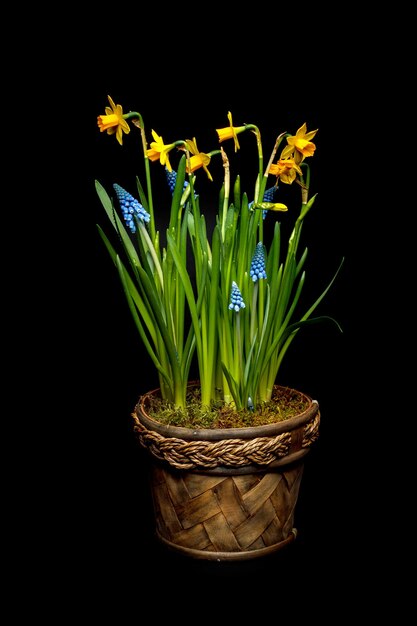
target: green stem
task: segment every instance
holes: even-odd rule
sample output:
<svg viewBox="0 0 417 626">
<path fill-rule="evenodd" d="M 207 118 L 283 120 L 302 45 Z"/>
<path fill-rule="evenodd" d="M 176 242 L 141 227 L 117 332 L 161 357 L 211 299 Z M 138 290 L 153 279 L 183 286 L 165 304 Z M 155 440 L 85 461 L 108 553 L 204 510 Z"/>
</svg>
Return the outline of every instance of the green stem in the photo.
<svg viewBox="0 0 417 626">
<path fill-rule="evenodd" d="M 228 206 L 230 193 L 230 168 L 229 161 L 226 154 L 222 148 L 221 153 L 223 162 L 223 166 L 225 171 L 224 176 L 224 193 L 223 204 L 222 217 L 221 236 L 223 242 L 225 238 L 226 221 L 227 219 Z"/>
<path fill-rule="evenodd" d="M 263 174 L 261 185 L 260 194 L 261 201 L 262 201 L 266 188 L 267 184 L 267 180 L 269 173 L 270 168 L 274 160 L 279 147 L 284 137 L 288 133 L 284 132 L 277 137 L 274 147 L 272 151 L 266 168 Z"/>
<path fill-rule="evenodd" d="M 240 324 L 240 311 L 236 313 L 235 339 L 237 345 L 237 349 L 235 363 L 235 372 L 234 372 L 236 380 L 239 380 L 243 374 L 244 369 L 243 368 L 243 361 L 242 346 Z"/>
<path fill-rule="evenodd" d="M 252 343 L 255 333 L 255 328 L 257 315 L 256 310 L 256 306 L 258 291 L 258 287 L 259 281 L 257 281 L 254 285 L 252 300 L 251 315 L 251 320 L 250 339 L 250 343 Z"/>
<path fill-rule="evenodd" d="M 141 220 L 139 225 L 141 229 L 141 232 L 148 245 L 148 249 L 151 255 L 156 269 L 158 273 L 159 278 L 162 290 L 164 289 L 164 282 L 162 269 L 159 262 L 154 246 L 147 231 L 144 223 Z"/>
<path fill-rule="evenodd" d="M 141 135 L 142 146 L 144 158 L 145 168 L 148 203 L 148 208 L 150 216 L 150 223 L 149 227 L 150 229 L 151 239 L 155 244 L 155 239 L 156 235 L 154 215 L 152 191 L 149 162 L 147 154 L 147 144 L 143 119 L 140 113 L 134 111 L 123 115 L 124 120 L 137 118 L 140 122 L 134 124 L 139 127 Z"/>
</svg>

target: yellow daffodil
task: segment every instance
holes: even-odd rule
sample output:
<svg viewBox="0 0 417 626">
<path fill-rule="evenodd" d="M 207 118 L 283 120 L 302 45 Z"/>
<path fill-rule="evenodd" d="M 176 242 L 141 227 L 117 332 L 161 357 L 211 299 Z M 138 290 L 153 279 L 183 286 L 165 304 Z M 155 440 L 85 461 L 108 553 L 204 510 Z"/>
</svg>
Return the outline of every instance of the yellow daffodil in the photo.
<svg viewBox="0 0 417 626">
<path fill-rule="evenodd" d="M 160 136 L 153 130 L 151 130 L 154 141 L 150 143 L 150 148 L 146 152 L 148 158 L 152 161 L 160 160 L 161 165 L 167 166 L 168 171 L 172 172 L 172 168 L 169 159 L 168 153 L 175 147 L 175 143 L 165 145 L 161 136 Z"/>
<path fill-rule="evenodd" d="M 297 130 L 296 135 L 287 137 L 287 141 L 288 145 L 284 148 L 281 154 L 281 159 L 285 159 L 289 157 L 293 157 L 297 164 L 304 160 L 307 157 L 313 156 L 316 146 L 311 140 L 316 134 L 318 129 L 313 131 L 307 132 L 306 122 Z"/>
<path fill-rule="evenodd" d="M 230 110 L 227 115 L 228 119 L 230 123 L 230 126 L 225 128 L 220 129 L 216 129 L 218 136 L 220 144 L 221 143 L 226 140 L 234 138 L 235 152 L 240 148 L 239 143 L 236 135 L 246 130 L 246 126 L 235 127 L 233 126 L 232 115 Z"/>
<path fill-rule="evenodd" d="M 277 176 L 283 183 L 290 184 L 295 180 L 297 173 L 302 174 L 302 170 L 293 158 L 282 159 L 281 157 L 276 164 L 272 164 L 269 170 L 269 174 Z"/>
<path fill-rule="evenodd" d="M 121 104 L 116 105 L 110 96 L 107 97 L 111 106 L 105 108 L 105 115 L 98 115 L 97 121 L 101 132 L 107 131 L 108 135 L 116 134 L 116 138 L 120 145 L 122 146 L 123 132 L 127 134 L 130 133 L 130 127 L 124 118 L 123 120 L 123 112 Z"/>
<path fill-rule="evenodd" d="M 208 154 L 200 152 L 198 150 L 195 137 L 193 140 L 186 140 L 186 144 L 189 151 L 193 156 L 190 157 L 190 161 L 189 166 L 187 163 L 187 173 L 193 172 L 198 169 L 202 167 L 205 171 L 209 179 L 209 180 L 213 180 L 211 175 L 207 167 L 212 159 Z"/>
</svg>

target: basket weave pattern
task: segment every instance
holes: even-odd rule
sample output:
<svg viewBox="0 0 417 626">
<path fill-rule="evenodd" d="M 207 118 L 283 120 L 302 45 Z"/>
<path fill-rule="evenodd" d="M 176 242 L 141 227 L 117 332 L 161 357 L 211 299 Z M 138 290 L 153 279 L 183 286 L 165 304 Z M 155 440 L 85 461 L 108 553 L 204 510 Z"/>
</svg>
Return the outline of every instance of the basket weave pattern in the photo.
<svg viewBox="0 0 417 626">
<path fill-rule="evenodd" d="M 295 538 L 294 516 L 304 465 L 303 460 L 313 442 L 318 438 L 320 415 L 318 404 L 312 400 L 309 408 L 303 413 L 286 421 L 263 427 L 206 431 L 162 426 L 146 414 L 146 405 L 139 403 L 133 415 L 134 430 L 139 442 L 150 454 L 151 486 L 157 536 L 172 548 L 198 558 L 225 560 L 253 558 L 279 549 Z"/>
<path fill-rule="evenodd" d="M 293 531 L 294 512 L 304 465 L 299 463 L 285 470 L 226 477 L 174 471 L 160 464 L 156 464 L 152 470 L 152 490 L 155 512 L 156 526 L 158 534 L 169 543 L 194 551 L 236 553 L 264 549 L 286 540 Z"/>
</svg>

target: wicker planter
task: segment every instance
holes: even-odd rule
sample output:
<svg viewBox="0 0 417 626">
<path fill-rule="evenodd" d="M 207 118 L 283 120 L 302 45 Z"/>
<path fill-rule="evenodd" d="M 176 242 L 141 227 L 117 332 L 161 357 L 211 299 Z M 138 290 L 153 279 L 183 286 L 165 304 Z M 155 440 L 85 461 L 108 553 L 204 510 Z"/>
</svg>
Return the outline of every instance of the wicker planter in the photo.
<svg viewBox="0 0 417 626">
<path fill-rule="evenodd" d="M 205 429 L 195 430 L 160 424 L 149 416 L 146 409 L 149 393 L 141 397 L 133 415 L 135 431 L 141 445 L 149 451 L 151 462 L 151 483 L 157 538 L 170 548 L 195 558 L 220 561 L 251 559 L 275 552 L 295 539 L 294 515 L 304 464 L 304 458 L 318 435 L 320 416 L 318 403 L 300 392 L 308 402 L 308 408 L 301 414 L 282 422 L 258 427 L 225 429 Z"/>
</svg>

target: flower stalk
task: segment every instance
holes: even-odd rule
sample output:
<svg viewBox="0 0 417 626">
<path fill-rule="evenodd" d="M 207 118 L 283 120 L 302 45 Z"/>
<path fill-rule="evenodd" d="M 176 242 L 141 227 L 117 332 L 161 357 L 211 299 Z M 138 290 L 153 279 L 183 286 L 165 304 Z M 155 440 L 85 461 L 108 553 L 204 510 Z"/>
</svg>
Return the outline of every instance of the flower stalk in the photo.
<svg viewBox="0 0 417 626">
<path fill-rule="evenodd" d="M 121 146 L 124 134 L 130 134 L 129 122 L 140 131 L 146 185 L 142 187 L 139 175 L 136 180 L 138 198 L 115 183 L 116 198 L 111 197 L 100 183 L 96 181 L 97 192 L 112 227 L 114 240 L 99 227 L 99 233 L 118 272 L 133 320 L 142 342 L 158 374 L 162 396 L 178 408 L 185 408 L 187 388 L 196 366 L 201 389 L 201 404 L 207 406 L 220 399 L 238 410 L 249 407 L 251 411 L 270 398 L 286 353 L 301 327 L 328 319 L 340 329 L 338 323 L 327 316 L 311 317 L 336 279 L 340 266 L 330 282 L 303 313 L 301 298 L 306 279 L 307 248 L 300 252 L 302 226 L 316 199 L 316 194 L 309 198 L 310 182 L 310 166 L 305 162 L 312 157 L 316 149 L 313 139 L 318 130 L 308 132 L 304 123 L 293 136 L 286 132 L 278 134 L 265 170 L 260 129 L 252 124 L 234 126 L 231 111 L 227 114 L 229 126 L 215 130 L 220 146 L 204 153 L 200 150 L 195 139 L 177 139 L 167 145 L 154 129 L 149 140 L 142 117 L 138 112 L 123 113 L 122 107 L 108 97 L 110 105 L 97 120 L 100 131 L 115 136 Z M 258 162 L 253 199 L 250 203 L 237 174 L 232 186 L 232 161 L 223 143 L 232 139 L 235 153 L 242 148 L 237 137 L 249 131 L 255 134 Z M 216 175 L 216 155 L 221 155 L 222 172 L 218 211 L 212 233 L 208 233 L 199 191 L 201 169 L 212 183 Z M 290 185 L 294 182 L 301 188 L 300 209 L 286 246 L 281 242 L 281 228 L 277 216 L 288 211 L 288 206 L 276 201 L 281 183 Z M 166 231 L 161 234 L 156 230 L 155 215 L 161 208 L 153 203 L 151 162 L 158 162 L 165 168 L 170 212 Z M 268 179 L 275 176 L 275 183 L 268 187 Z"/>
</svg>

